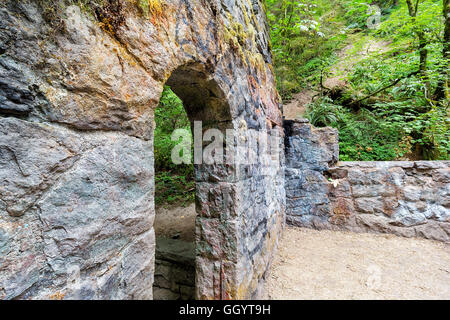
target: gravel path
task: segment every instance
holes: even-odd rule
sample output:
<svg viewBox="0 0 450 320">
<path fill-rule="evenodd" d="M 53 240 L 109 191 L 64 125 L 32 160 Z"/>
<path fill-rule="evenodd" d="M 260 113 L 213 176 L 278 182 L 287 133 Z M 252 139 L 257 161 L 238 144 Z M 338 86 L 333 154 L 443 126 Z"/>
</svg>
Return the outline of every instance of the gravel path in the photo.
<svg viewBox="0 0 450 320">
<path fill-rule="evenodd" d="M 426 240 L 402 238 L 389 235 L 361 234 L 331 231 L 322 231 L 294 228 L 287 228 L 280 243 L 278 254 L 267 280 L 266 299 L 450 299 L 450 245 Z"/>
</svg>

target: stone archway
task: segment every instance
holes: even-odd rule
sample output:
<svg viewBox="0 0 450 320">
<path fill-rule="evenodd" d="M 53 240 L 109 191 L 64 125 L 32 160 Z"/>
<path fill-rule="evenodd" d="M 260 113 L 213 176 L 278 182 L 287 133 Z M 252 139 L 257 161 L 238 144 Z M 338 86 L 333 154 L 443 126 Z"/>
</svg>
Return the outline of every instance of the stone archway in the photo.
<svg viewBox="0 0 450 320">
<path fill-rule="evenodd" d="M 205 164 L 203 157 L 203 133 L 209 129 L 218 129 L 225 138 L 227 129 L 233 129 L 231 110 L 223 91 L 218 85 L 210 71 L 202 63 L 188 63 L 177 68 L 172 72 L 166 83 L 182 102 L 191 125 L 192 133 L 200 140 L 200 144 L 194 143 L 196 152 L 195 157 L 197 162 L 194 166 L 196 187 L 196 210 L 197 214 L 195 230 L 192 230 L 196 239 L 194 246 L 197 261 L 194 265 L 200 266 L 206 263 L 213 264 L 218 263 L 218 259 L 231 259 L 224 254 L 217 252 L 212 256 L 211 243 L 219 241 L 215 245 L 223 248 L 233 246 L 237 241 L 236 234 L 229 233 L 229 237 L 220 240 L 218 223 L 210 223 L 215 218 L 220 218 L 223 226 L 227 225 L 231 217 L 226 215 L 225 210 L 237 211 L 237 204 L 232 201 L 229 193 L 222 192 L 221 187 L 226 177 L 213 176 L 214 172 L 219 172 L 218 164 Z M 157 286 L 155 290 L 162 299 L 189 297 L 192 269 L 190 255 L 191 246 L 185 241 L 178 241 L 161 236 L 157 232 L 156 237 L 157 255 L 156 260 Z M 196 296 L 200 298 L 211 298 L 213 288 L 204 286 L 211 281 L 216 281 L 216 286 L 220 283 L 221 269 L 214 268 L 206 272 L 200 267 L 196 269 L 195 282 Z M 230 182 L 228 186 L 230 190 L 236 183 Z M 222 277 L 226 276 L 222 269 Z M 198 156 L 202 163 L 198 163 Z M 214 238 L 207 238 L 214 234 Z M 194 163 L 194 159 L 190 160 Z M 215 213 L 214 217 L 211 213 Z"/>
<path fill-rule="evenodd" d="M 164 0 L 164 10 L 151 12 L 136 1 L 114 0 L 102 1 L 103 5 L 78 7 L 75 1 L 62 1 L 57 10 L 48 10 L 54 2 L 45 0 L 14 1 L 7 0 L 0 3 L 0 153 L 0 299 L 26 298 L 85 299 L 152 299 L 155 236 L 154 228 L 153 110 L 156 106 L 164 83 L 168 80 L 186 104 L 192 118 L 205 120 L 204 128 L 219 124 L 219 129 L 276 131 L 283 135 L 280 102 L 276 92 L 265 15 L 261 1 L 228 1 Z M 280 141 L 279 165 L 269 175 L 263 172 L 261 163 L 245 166 L 202 166 L 197 175 L 198 216 L 197 231 L 197 296 L 201 299 L 236 299 L 257 297 L 277 244 L 284 222 L 285 199 L 283 146 Z M 199 90 L 189 90 L 194 81 Z"/>
</svg>

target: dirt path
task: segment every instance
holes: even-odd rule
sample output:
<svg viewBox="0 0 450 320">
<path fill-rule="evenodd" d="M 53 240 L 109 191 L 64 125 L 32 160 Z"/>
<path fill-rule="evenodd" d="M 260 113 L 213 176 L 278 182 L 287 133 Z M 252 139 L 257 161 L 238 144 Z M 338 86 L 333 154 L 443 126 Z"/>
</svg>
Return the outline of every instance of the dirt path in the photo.
<svg viewBox="0 0 450 320">
<path fill-rule="evenodd" d="M 359 234 L 330 231 L 318 231 L 306 229 L 287 228 L 280 243 L 279 253 L 268 278 L 266 290 L 268 299 L 450 299 L 450 245 L 426 240 L 401 238 L 389 235 Z"/>
<path fill-rule="evenodd" d="M 450 245 L 426 240 L 402 238 L 390 235 L 361 234 L 333 231 L 320 231 L 287 227 L 280 242 L 279 250 L 266 283 L 266 299 L 450 299 Z M 194 241 L 196 211 L 194 203 L 185 208 L 157 208 L 155 228 L 157 234 L 186 241 Z"/>
<path fill-rule="evenodd" d="M 293 95 L 292 99 L 290 103 L 284 105 L 283 110 L 283 114 L 286 120 L 292 120 L 297 119 L 304 118 L 308 104 L 312 103 L 313 98 L 318 92 L 311 90 L 305 89 L 298 93 Z"/>
<path fill-rule="evenodd" d="M 157 236 L 162 236 L 169 238 L 179 239 L 188 242 L 193 242 L 195 239 L 195 222 L 196 214 L 195 205 L 194 203 L 186 207 L 171 207 L 167 208 L 161 207 L 156 208 L 156 216 L 154 225 L 155 227 L 155 232 Z"/>
</svg>

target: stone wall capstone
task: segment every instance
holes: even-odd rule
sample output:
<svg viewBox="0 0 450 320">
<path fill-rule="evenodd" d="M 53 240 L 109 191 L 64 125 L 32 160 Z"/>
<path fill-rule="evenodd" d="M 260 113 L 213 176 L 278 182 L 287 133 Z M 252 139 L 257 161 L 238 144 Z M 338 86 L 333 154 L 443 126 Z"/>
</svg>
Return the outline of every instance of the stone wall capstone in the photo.
<svg viewBox="0 0 450 320">
<path fill-rule="evenodd" d="M 137 0 L 92 0 L 81 6 L 74 0 L 5 0 L 0 2 L 0 299 L 151 299 L 154 268 L 155 242 L 154 225 L 154 159 L 153 150 L 154 112 L 166 82 L 181 97 L 192 121 L 204 121 L 204 129 L 209 128 L 278 132 L 283 136 L 280 98 L 276 91 L 265 11 L 261 1 L 237 0 L 158 0 L 155 7 L 144 6 Z M 283 146 L 280 140 L 279 166 L 270 175 L 264 174 L 261 162 L 250 166 L 196 165 L 197 199 L 196 264 L 196 296 L 200 299 L 234 299 L 258 297 L 263 279 L 273 257 L 285 219 L 284 161 Z"/>
<path fill-rule="evenodd" d="M 315 128 L 305 120 L 286 122 L 286 170 L 287 222 L 292 225 L 319 229 L 346 230 L 360 232 L 390 233 L 407 237 L 421 237 L 446 242 L 450 241 L 450 161 L 414 161 L 366 162 L 338 162 L 338 136 L 336 130 L 329 128 Z"/>
</svg>

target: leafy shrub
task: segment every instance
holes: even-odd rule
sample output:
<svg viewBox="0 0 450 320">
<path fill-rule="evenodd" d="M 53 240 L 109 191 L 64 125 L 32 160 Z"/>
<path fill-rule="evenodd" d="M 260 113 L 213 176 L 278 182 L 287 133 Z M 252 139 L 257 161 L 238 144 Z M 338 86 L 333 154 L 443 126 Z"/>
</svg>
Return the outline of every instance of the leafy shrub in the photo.
<svg viewBox="0 0 450 320">
<path fill-rule="evenodd" d="M 161 171 L 156 173 L 155 180 L 156 191 L 155 194 L 155 201 L 157 205 L 171 205 L 175 204 L 179 206 L 186 206 L 195 201 L 195 183 L 191 174 Z"/>
<path fill-rule="evenodd" d="M 278 89 L 284 101 L 291 99 L 293 93 L 299 92 L 301 89 L 318 83 L 322 69 L 331 65 L 335 60 L 335 50 L 340 47 L 347 35 L 339 33 L 342 18 L 340 13 L 342 9 L 337 0 L 298 1 L 288 0 L 266 0 L 268 20 L 271 26 L 271 35 Z"/>
<path fill-rule="evenodd" d="M 416 140 L 417 143 L 423 146 L 424 154 L 424 158 L 430 160 L 450 160 L 450 133 L 449 129 L 450 125 L 449 109 L 448 105 L 439 105 L 434 107 L 428 112 L 418 117 L 415 121 L 411 123 L 411 128 L 417 132 L 421 133 L 420 138 Z"/>
<path fill-rule="evenodd" d="M 344 17 L 347 23 L 347 28 L 351 29 L 355 28 L 359 28 L 363 29 L 367 28 L 367 20 L 369 17 L 369 5 L 367 1 L 359 0 L 354 0 L 350 1 L 344 2 L 345 13 Z"/>
<path fill-rule="evenodd" d="M 340 114 L 342 113 L 341 106 L 335 104 L 331 98 L 327 97 L 322 97 L 311 104 L 307 106 L 306 118 L 309 119 L 310 123 L 315 126 L 319 127 L 332 126 L 336 126 L 339 119 Z"/>
</svg>

